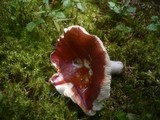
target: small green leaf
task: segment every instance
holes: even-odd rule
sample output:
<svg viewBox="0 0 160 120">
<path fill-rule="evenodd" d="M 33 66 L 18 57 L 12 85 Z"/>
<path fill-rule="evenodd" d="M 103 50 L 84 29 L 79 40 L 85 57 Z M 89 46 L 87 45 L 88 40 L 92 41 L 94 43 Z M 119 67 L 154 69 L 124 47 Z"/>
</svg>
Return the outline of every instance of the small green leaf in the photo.
<svg viewBox="0 0 160 120">
<path fill-rule="evenodd" d="M 85 10 L 85 5 L 84 5 L 81 3 L 77 3 L 77 8 L 81 10 L 83 13 Z"/>
<path fill-rule="evenodd" d="M 152 23 L 148 25 L 147 28 L 148 30 L 153 31 L 157 31 L 157 24 Z"/>
<path fill-rule="evenodd" d="M 117 24 L 116 29 L 125 33 L 127 33 L 132 32 L 132 28 L 129 27 L 124 25 L 118 25 Z"/>
<path fill-rule="evenodd" d="M 55 15 L 55 17 L 61 19 L 66 18 L 65 14 L 62 12 L 57 12 Z"/>
<path fill-rule="evenodd" d="M 57 12 L 54 10 L 52 10 L 48 15 L 51 17 L 55 17 Z"/>
<path fill-rule="evenodd" d="M 58 32 L 59 30 L 60 32 L 60 27 L 57 21 L 54 20 L 54 24 Z"/>
<path fill-rule="evenodd" d="M 32 22 L 28 23 L 26 27 L 27 31 L 31 32 L 36 26 L 36 24 L 37 23 Z"/>
<path fill-rule="evenodd" d="M 15 16 L 11 16 L 12 21 L 13 20 L 16 20 L 16 17 Z"/>
<path fill-rule="evenodd" d="M 41 18 L 37 20 L 36 19 L 35 24 L 38 25 L 42 23 L 45 23 L 44 19 Z"/>
<path fill-rule="evenodd" d="M 63 3 L 63 7 L 68 8 L 66 7 L 70 7 L 72 3 L 71 0 L 64 0 Z"/>
<path fill-rule="evenodd" d="M 114 11 L 116 13 L 121 13 L 121 8 L 118 4 L 117 6 L 114 2 L 108 2 L 110 9 Z"/>
<path fill-rule="evenodd" d="M 49 0 L 43 0 L 43 2 L 47 5 L 49 5 Z"/>
<path fill-rule="evenodd" d="M 113 8 L 117 5 L 113 2 L 108 2 L 109 6 L 109 7 Z"/>
<path fill-rule="evenodd" d="M 159 18 L 157 17 L 159 16 L 152 16 L 151 19 L 153 22 L 157 22 Z"/>
<path fill-rule="evenodd" d="M 136 7 L 128 7 L 127 10 L 129 13 L 135 13 L 136 11 Z"/>
<path fill-rule="evenodd" d="M 121 13 L 121 8 L 118 6 L 114 8 L 114 11 L 117 13 Z"/>
<path fill-rule="evenodd" d="M 44 19 L 40 18 L 40 19 L 35 20 L 37 21 L 33 21 L 27 24 L 26 28 L 28 32 L 31 32 L 34 28 L 40 24 L 45 22 Z"/>
</svg>

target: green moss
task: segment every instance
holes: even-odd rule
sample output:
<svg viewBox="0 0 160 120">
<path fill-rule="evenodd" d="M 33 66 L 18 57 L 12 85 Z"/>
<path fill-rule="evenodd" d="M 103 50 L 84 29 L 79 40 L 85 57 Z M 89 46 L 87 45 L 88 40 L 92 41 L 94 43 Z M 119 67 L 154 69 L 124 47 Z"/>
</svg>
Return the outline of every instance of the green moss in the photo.
<svg viewBox="0 0 160 120">
<path fill-rule="evenodd" d="M 159 31 L 151 31 L 147 30 L 147 26 L 152 22 L 151 20 L 152 16 L 158 16 L 156 5 L 152 2 L 150 11 L 147 5 L 151 3 L 145 3 L 146 10 L 136 5 L 136 14 L 133 18 L 130 14 L 125 14 L 125 8 L 122 14 L 118 14 L 108 8 L 107 0 L 96 2 L 87 0 L 82 4 L 87 6 L 86 11 L 77 8 L 75 2 L 73 6 L 65 8 L 60 0 L 49 6 L 39 1 L 23 2 L 13 0 L 10 2 L 1 1 L 0 3 L 3 7 L 0 8 L 0 34 L 1 32 L 0 41 L 0 119 L 7 120 L 27 119 L 44 120 L 52 119 L 63 120 L 72 120 L 81 119 L 86 120 L 93 119 L 97 120 L 101 119 L 130 120 L 144 120 L 159 119 L 160 94 L 160 63 L 159 65 L 160 58 L 159 56 L 160 52 L 159 45 L 160 47 Z M 74 24 L 77 24 L 82 26 L 88 30 L 91 34 L 94 34 L 101 38 L 112 60 L 119 60 L 123 62 L 125 66 L 124 72 L 120 75 L 112 76 L 111 96 L 104 104 L 104 108 L 93 117 L 89 117 L 84 114 L 80 108 L 69 99 L 59 94 L 54 87 L 50 85 L 48 81 L 49 79 L 55 71 L 50 62 L 50 54 L 54 49 L 57 39 L 63 32 L 63 28 L 67 27 Z M 40 19 L 45 21 L 39 24 L 38 24 L 30 31 L 26 30 L 28 23 L 36 21 Z"/>
</svg>

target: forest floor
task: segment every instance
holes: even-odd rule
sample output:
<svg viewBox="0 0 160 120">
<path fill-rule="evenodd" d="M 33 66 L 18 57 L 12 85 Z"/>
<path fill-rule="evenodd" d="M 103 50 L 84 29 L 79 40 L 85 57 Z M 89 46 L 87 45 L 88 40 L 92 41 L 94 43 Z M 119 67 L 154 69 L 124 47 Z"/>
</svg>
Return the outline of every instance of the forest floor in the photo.
<svg viewBox="0 0 160 120">
<path fill-rule="evenodd" d="M 85 0 L 84 2 L 80 2 L 80 0 L 66 0 L 60 1 L 56 0 L 48 4 L 48 0 L 40 1 L 36 0 L 32 1 L 28 0 L 14 0 L 8 1 L 2 0 L 0 3 L 0 57 L 0 120 L 19 120 L 23 119 L 30 120 L 88 120 L 92 119 L 97 120 L 156 120 L 160 119 L 160 16 L 160 7 L 152 1 L 137 4 L 121 3 L 114 0 L 103 0 L 99 2 L 94 2 L 90 0 Z M 82 26 L 90 33 L 96 35 L 101 39 L 107 50 L 111 59 L 123 61 L 125 67 L 122 74 L 112 76 L 111 91 L 111 97 L 104 102 L 104 108 L 92 117 L 85 115 L 80 108 L 69 99 L 58 93 L 54 87 L 49 84 L 49 79 L 57 70 L 51 65 L 50 56 L 55 47 L 57 39 L 63 34 L 63 29 L 72 25 L 78 25 Z"/>
</svg>

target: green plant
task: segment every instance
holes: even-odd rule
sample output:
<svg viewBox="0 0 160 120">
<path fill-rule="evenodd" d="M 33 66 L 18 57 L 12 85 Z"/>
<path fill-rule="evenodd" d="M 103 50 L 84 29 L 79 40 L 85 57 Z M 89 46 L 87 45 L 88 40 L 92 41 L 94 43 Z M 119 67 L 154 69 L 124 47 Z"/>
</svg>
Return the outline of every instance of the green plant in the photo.
<svg viewBox="0 0 160 120">
<path fill-rule="evenodd" d="M 119 3 L 115 0 L 116 1 L 112 1 L 108 2 L 109 8 L 115 12 L 115 13 L 123 15 L 128 15 L 135 14 L 136 11 L 136 7 L 131 6 L 129 5 L 129 1 L 128 1 L 123 5 Z"/>
<path fill-rule="evenodd" d="M 151 31 L 159 31 L 160 29 L 160 21 L 158 17 L 159 16 L 152 16 L 151 18 L 151 22 L 147 27 L 148 30 Z"/>
</svg>

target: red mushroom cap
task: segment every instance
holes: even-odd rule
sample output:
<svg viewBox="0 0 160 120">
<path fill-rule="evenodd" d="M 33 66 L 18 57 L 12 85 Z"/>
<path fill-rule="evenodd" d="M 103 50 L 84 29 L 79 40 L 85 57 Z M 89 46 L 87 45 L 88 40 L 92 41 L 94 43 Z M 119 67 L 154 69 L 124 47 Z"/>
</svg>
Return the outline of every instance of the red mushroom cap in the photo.
<svg viewBox="0 0 160 120">
<path fill-rule="evenodd" d="M 70 97 L 73 101 L 79 105 L 86 114 L 91 116 L 93 115 L 99 110 L 103 107 L 102 104 L 102 100 L 103 100 L 109 97 L 110 93 L 111 74 L 111 70 L 110 59 L 101 41 L 97 36 L 91 35 L 87 33 L 85 29 L 79 26 L 72 26 L 66 29 L 64 35 L 59 38 L 58 41 L 55 51 L 51 54 L 51 61 L 56 68 L 58 69 L 58 73 L 54 74 L 50 79 L 51 84 L 53 84 L 60 94 L 64 94 L 65 96 Z"/>
</svg>

